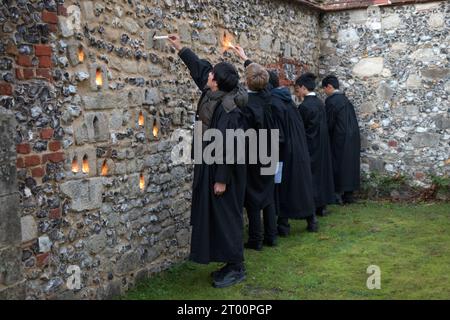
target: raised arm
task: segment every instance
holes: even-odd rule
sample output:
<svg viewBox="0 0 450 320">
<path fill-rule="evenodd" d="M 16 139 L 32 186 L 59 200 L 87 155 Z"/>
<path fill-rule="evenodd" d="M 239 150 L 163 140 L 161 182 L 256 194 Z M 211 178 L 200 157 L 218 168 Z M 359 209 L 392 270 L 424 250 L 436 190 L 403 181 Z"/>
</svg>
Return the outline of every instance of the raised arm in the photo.
<svg viewBox="0 0 450 320">
<path fill-rule="evenodd" d="M 169 35 L 169 40 L 177 51 L 179 56 L 188 68 L 190 72 L 191 76 L 198 87 L 203 92 L 206 88 L 209 74 L 213 68 L 211 64 L 207 60 L 201 59 L 190 49 L 186 47 L 182 47 L 181 44 L 180 39 L 178 34 Z"/>
</svg>

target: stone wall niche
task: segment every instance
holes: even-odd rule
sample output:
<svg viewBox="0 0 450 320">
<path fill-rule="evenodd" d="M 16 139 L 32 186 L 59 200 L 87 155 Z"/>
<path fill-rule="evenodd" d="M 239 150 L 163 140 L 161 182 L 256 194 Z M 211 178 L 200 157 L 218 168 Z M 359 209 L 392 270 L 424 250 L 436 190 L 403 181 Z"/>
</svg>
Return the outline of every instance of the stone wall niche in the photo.
<svg viewBox="0 0 450 320">
<path fill-rule="evenodd" d="M 146 130 L 146 134 L 149 140 L 152 141 L 159 140 L 161 136 L 161 124 L 160 120 L 159 115 L 149 115 L 146 120 L 146 124 L 145 126 Z"/>
<path fill-rule="evenodd" d="M 72 41 L 68 43 L 67 50 L 67 56 L 71 66 L 76 66 L 80 64 L 85 63 L 87 56 L 87 51 L 83 44 L 79 42 Z"/>
<path fill-rule="evenodd" d="M 80 179 L 88 177 L 92 177 L 97 176 L 97 164 L 96 151 L 94 147 L 89 147 L 85 148 L 78 148 L 74 150 L 69 151 L 67 154 L 65 165 L 67 179 Z"/>
<path fill-rule="evenodd" d="M 97 91 L 106 90 L 108 87 L 108 72 L 106 66 L 104 66 L 97 64 L 91 64 L 89 67 L 90 83 L 90 87 L 92 91 Z"/>
<path fill-rule="evenodd" d="M 84 114 L 84 118 L 79 125 L 75 125 L 74 135 L 75 133 L 75 141 L 77 145 L 82 145 L 89 142 L 89 143 L 104 142 L 109 141 L 110 136 L 109 129 L 109 121 L 106 114 L 101 112 L 93 112 Z"/>
<path fill-rule="evenodd" d="M 109 159 L 98 159 L 97 162 L 97 172 L 102 176 L 110 176 L 115 174 L 115 164 L 113 160 Z"/>
</svg>

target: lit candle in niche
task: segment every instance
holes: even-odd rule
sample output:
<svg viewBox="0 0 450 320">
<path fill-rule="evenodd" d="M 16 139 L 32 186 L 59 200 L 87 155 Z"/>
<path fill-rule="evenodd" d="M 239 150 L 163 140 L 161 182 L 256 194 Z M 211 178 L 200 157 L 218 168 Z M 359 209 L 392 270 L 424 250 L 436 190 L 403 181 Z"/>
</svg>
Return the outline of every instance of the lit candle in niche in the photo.
<svg viewBox="0 0 450 320">
<path fill-rule="evenodd" d="M 224 30 L 222 41 L 222 46 L 223 52 L 224 52 L 231 48 L 233 49 L 236 47 L 232 44 L 233 38 L 233 36 L 229 33 L 225 31 Z"/>
<path fill-rule="evenodd" d="M 102 86 L 103 82 L 101 69 L 99 68 L 97 68 L 96 73 L 96 85 L 98 86 Z"/>
<path fill-rule="evenodd" d="M 106 176 L 108 173 L 108 169 L 107 162 L 105 159 L 104 162 L 103 161 L 101 172 L 102 176 Z"/>
<path fill-rule="evenodd" d="M 139 126 L 144 126 L 144 116 L 142 112 L 142 110 L 139 114 L 138 121 Z"/>
<path fill-rule="evenodd" d="M 143 174 L 141 172 L 140 177 L 140 184 L 139 182 L 140 189 L 142 192 L 145 188 L 145 179 Z"/>
<path fill-rule="evenodd" d="M 77 159 L 77 157 L 74 157 L 72 163 L 72 172 L 74 173 L 78 173 L 79 171 L 79 167 Z"/>
<path fill-rule="evenodd" d="M 78 58 L 80 63 L 82 63 L 84 61 L 85 55 L 83 49 L 83 47 L 81 46 L 79 46 L 78 51 Z"/>
<path fill-rule="evenodd" d="M 82 165 L 82 172 L 85 173 L 89 173 L 89 164 L 87 155 L 86 154 L 83 158 Z"/>
<path fill-rule="evenodd" d="M 155 118 L 153 125 L 153 135 L 155 138 L 158 137 L 159 128 L 158 127 L 156 119 Z"/>
</svg>

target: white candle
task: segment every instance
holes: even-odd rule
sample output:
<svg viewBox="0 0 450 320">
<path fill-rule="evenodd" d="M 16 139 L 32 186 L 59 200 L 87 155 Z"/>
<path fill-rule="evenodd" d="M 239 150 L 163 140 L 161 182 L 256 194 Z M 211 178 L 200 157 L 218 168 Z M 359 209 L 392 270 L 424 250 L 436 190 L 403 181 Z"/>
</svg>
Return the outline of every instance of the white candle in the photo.
<svg viewBox="0 0 450 320">
<path fill-rule="evenodd" d="M 167 39 L 170 37 L 168 36 L 155 36 L 152 38 L 156 40 L 163 39 Z"/>
</svg>

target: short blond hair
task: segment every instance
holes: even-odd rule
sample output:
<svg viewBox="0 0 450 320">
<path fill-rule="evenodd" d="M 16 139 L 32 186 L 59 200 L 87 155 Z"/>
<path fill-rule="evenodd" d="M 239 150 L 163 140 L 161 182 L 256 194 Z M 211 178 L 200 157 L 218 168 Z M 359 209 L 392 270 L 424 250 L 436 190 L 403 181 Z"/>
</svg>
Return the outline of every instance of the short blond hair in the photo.
<svg viewBox="0 0 450 320">
<path fill-rule="evenodd" d="M 247 84 L 248 88 L 253 91 L 260 91 L 266 88 L 267 85 L 269 81 L 269 74 L 267 70 L 262 66 L 256 63 L 252 63 L 246 68 L 245 72 Z"/>
</svg>

